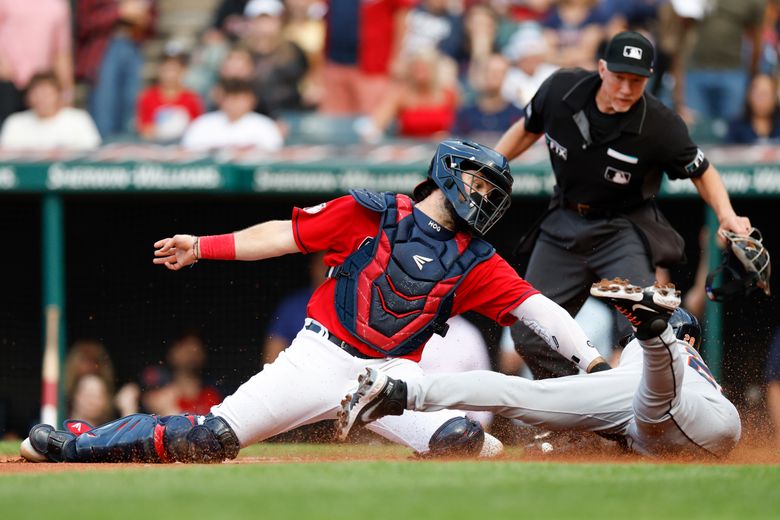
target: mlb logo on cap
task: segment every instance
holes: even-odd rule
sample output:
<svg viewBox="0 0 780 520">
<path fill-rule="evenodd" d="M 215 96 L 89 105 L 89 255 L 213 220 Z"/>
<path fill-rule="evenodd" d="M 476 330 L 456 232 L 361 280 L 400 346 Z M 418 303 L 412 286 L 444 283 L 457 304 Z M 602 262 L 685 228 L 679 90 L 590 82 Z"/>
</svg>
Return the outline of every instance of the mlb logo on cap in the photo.
<svg viewBox="0 0 780 520">
<path fill-rule="evenodd" d="M 642 49 L 637 47 L 631 46 L 625 46 L 623 50 L 623 56 L 638 60 L 642 60 Z"/>
<path fill-rule="evenodd" d="M 625 31 L 614 36 L 607 46 L 604 58 L 609 71 L 617 73 L 629 73 L 647 77 L 652 74 L 654 57 L 654 48 L 651 42 L 640 33 L 631 31 Z"/>
</svg>

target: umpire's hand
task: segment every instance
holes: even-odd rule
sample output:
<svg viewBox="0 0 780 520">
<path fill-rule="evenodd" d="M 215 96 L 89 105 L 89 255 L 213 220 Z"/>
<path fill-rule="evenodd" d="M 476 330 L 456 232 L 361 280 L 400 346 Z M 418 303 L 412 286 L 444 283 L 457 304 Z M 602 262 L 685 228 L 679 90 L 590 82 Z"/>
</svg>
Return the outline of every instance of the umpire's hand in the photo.
<svg viewBox="0 0 780 520">
<path fill-rule="evenodd" d="M 734 214 L 723 219 L 720 223 L 718 231 L 718 236 L 722 236 L 723 231 L 729 231 L 741 235 L 749 235 L 752 229 L 752 226 L 749 218 Z"/>
</svg>

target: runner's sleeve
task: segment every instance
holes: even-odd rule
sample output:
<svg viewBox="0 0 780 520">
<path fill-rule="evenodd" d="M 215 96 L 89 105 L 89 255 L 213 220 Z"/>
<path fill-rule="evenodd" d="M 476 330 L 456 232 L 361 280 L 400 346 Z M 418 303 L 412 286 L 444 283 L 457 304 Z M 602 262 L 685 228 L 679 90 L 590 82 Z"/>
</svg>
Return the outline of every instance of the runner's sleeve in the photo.
<svg viewBox="0 0 780 520">
<path fill-rule="evenodd" d="M 565 309 L 540 293 L 537 293 L 524 301 L 512 310 L 512 314 L 541 338 L 554 350 L 586 371 L 593 360 L 600 356 L 598 350 L 593 346 L 580 326 Z"/>
<path fill-rule="evenodd" d="M 456 291 L 453 313 L 458 314 L 471 310 L 478 312 L 504 326 L 508 326 L 514 323 L 517 318 L 510 312 L 528 298 L 538 292 L 532 285 L 520 277 L 514 269 L 498 254 L 494 254 L 491 258 L 473 268 Z"/>
</svg>

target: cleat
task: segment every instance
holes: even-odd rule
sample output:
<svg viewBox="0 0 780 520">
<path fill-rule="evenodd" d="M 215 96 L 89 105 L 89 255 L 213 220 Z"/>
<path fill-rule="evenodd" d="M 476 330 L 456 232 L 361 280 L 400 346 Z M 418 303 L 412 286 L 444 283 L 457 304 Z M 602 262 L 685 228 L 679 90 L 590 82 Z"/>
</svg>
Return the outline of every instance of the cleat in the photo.
<svg viewBox="0 0 780 520">
<path fill-rule="evenodd" d="M 656 282 L 653 286 L 643 288 L 630 284 L 628 280 L 617 278 L 610 280 L 605 279 L 593 284 L 590 291 L 591 295 L 614 306 L 620 313 L 624 315 L 643 339 L 660 334 L 664 329 L 673 312 L 680 304 L 680 293 L 673 284 L 661 285 Z"/>
<path fill-rule="evenodd" d="M 402 381 L 394 379 L 375 369 L 367 368 L 366 373 L 358 377 L 358 387 L 354 394 L 348 394 L 341 402 L 341 409 L 338 413 L 338 434 L 339 440 L 344 441 L 352 427 L 356 424 L 363 425 L 374 421 L 388 415 L 401 415 L 406 407 L 406 384 Z"/>
</svg>

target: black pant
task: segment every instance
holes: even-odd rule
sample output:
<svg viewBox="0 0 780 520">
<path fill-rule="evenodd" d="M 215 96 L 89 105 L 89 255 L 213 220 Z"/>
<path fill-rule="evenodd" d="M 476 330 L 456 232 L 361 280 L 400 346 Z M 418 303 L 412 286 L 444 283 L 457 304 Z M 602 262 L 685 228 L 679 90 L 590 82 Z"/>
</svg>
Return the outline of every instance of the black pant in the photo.
<svg viewBox="0 0 780 520">
<path fill-rule="evenodd" d="M 18 112 L 25 109 L 23 93 L 12 83 L 7 81 L 0 81 L 0 125 L 4 122 L 7 117 L 13 113 Z"/>
<path fill-rule="evenodd" d="M 636 285 L 645 286 L 654 282 L 655 274 L 642 239 L 629 221 L 623 218 L 587 220 L 571 210 L 559 209 L 549 215 L 542 224 L 542 230 L 533 250 L 526 273 L 525 279 L 543 294 L 563 307 L 574 317 L 588 297 L 591 284 L 603 278 L 626 278 Z M 512 328 L 512 336 L 516 347 L 536 379 L 565 376 L 577 373 L 577 368 L 550 347 L 530 329 L 518 321 Z M 628 334 L 632 331 L 627 320 L 621 319 L 620 334 Z"/>
</svg>

